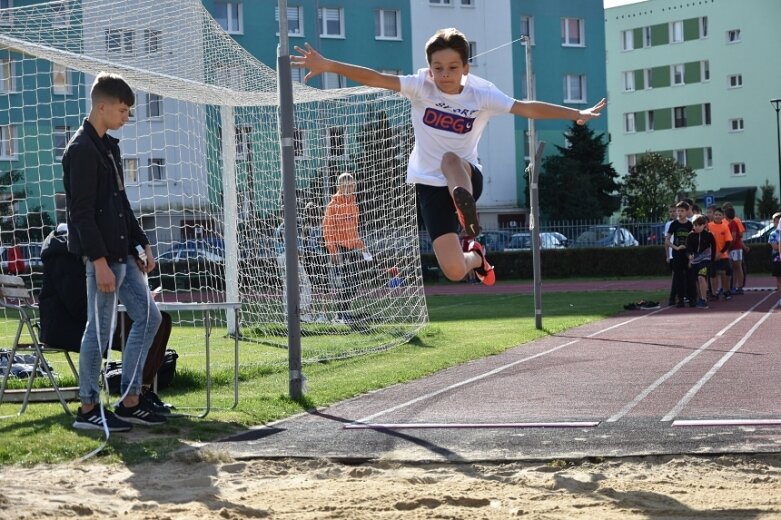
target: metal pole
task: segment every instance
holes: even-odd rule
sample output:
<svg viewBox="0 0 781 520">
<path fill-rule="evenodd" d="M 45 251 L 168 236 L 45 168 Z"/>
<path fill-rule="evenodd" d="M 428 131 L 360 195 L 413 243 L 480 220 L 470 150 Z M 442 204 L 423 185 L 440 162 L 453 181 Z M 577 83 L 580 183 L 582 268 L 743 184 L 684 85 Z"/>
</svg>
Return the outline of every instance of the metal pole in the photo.
<svg viewBox="0 0 781 520">
<path fill-rule="evenodd" d="M 530 163 L 527 169 L 529 181 L 529 187 L 530 219 L 529 226 L 532 242 L 533 278 L 533 285 L 535 312 L 535 325 L 538 330 L 542 329 L 541 267 L 539 224 L 538 186 L 539 166 L 544 148 L 544 142 L 536 146 L 536 136 L 535 123 L 534 119 L 528 119 L 528 125 L 530 156 Z M 527 100 L 534 100 L 531 47 L 529 38 L 524 36 L 522 40 L 525 48 Z"/>
<path fill-rule="evenodd" d="M 300 324 L 298 264 L 298 245 L 296 214 L 296 184 L 294 162 L 293 117 L 293 105 L 292 82 L 288 43 L 287 0 L 278 0 L 280 41 L 277 54 L 277 67 L 279 94 L 279 130 L 282 174 L 285 255 L 286 278 L 289 374 L 289 392 L 292 399 L 297 400 L 303 397 L 303 385 Z"/>
<path fill-rule="evenodd" d="M 781 202 L 781 122 L 779 119 L 779 112 L 781 109 L 781 99 L 777 98 L 775 99 L 769 100 L 774 107 L 776 112 L 777 130 L 777 148 L 778 152 L 779 174 L 779 199 Z"/>
</svg>

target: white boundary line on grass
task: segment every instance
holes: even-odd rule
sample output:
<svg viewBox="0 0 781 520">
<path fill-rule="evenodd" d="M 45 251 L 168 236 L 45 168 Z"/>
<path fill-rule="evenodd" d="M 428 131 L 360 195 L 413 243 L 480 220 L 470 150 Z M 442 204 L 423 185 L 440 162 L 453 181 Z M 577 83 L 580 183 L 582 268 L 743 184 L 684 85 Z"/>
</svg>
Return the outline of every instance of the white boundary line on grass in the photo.
<svg viewBox="0 0 781 520">
<path fill-rule="evenodd" d="M 663 384 L 687 364 L 709 347 L 735 325 L 745 318 L 750 315 L 752 311 L 770 297 L 772 293 L 763 298 L 758 302 L 718 332 L 712 337 L 663 375 L 647 387 L 617 413 L 607 419 L 608 423 L 618 421 L 627 414 L 655 390 Z"/>
<path fill-rule="evenodd" d="M 533 355 L 517 360 L 484 373 L 418 397 L 408 401 L 357 420 L 343 426 L 350 429 L 356 425 L 366 424 L 370 421 L 380 416 L 388 414 L 455 389 L 481 380 L 492 376 L 523 363 L 557 351 L 561 349 L 579 342 L 584 338 L 579 338 L 563 344 Z M 665 307 L 634 318 L 615 324 L 585 336 L 585 338 L 590 338 L 611 330 L 644 318 L 662 311 Z"/>
</svg>

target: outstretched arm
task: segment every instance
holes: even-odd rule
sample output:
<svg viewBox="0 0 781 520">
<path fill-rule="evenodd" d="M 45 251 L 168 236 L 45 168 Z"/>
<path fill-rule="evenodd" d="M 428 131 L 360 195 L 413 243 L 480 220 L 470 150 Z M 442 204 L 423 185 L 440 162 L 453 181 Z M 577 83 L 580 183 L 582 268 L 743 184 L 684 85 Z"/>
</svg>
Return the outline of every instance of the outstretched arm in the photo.
<svg viewBox="0 0 781 520">
<path fill-rule="evenodd" d="M 510 111 L 512 114 L 532 119 L 556 119 L 575 120 L 577 124 L 582 125 L 592 119 L 600 116 L 600 112 L 608 104 L 604 98 L 593 107 L 585 110 L 579 110 L 558 105 L 537 101 L 515 101 Z"/>
<path fill-rule="evenodd" d="M 309 70 L 304 79 L 306 81 L 324 72 L 329 72 L 342 75 L 355 82 L 363 85 L 387 89 L 400 92 L 400 81 L 397 75 L 384 74 L 372 69 L 332 60 L 326 58 L 312 48 L 310 44 L 306 43 L 304 48 L 295 45 L 294 49 L 300 54 L 291 56 L 291 63 L 292 67 L 305 68 Z"/>
</svg>

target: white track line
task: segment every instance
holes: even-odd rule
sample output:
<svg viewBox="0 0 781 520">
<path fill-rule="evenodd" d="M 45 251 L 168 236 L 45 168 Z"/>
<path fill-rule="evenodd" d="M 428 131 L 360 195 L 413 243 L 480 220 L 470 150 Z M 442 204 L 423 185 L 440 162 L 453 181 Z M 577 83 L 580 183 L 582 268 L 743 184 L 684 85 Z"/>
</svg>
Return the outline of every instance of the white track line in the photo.
<svg viewBox="0 0 781 520">
<path fill-rule="evenodd" d="M 344 429 L 453 429 L 488 429 L 511 428 L 523 429 L 526 428 L 589 428 L 599 426 L 599 421 L 582 421 L 578 422 L 574 421 L 570 422 L 564 422 L 538 422 L 516 423 L 360 423 L 345 424 Z"/>
<path fill-rule="evenodd" d="M 713 426 L 781 426 L 781 419 L 705 419 L 703 420 L 676 420 L 672 422 L 672 427 Z"/>
<path fill-rule="evenodd" d="M 662 419 L 663 422 L 672 421 L 678 414 L 713 376 L 746 342 L 756 331 L 773 313 L 773 308 L 759 320 L 751 328 L 735 345 L 735 346 L 726 353 L 684 396 Z"/>
<path fill-rule="evenodd" d="M 378 417 L 407 407 L 417 403 L 434 397 L 460 387 L 486 378 L 502 372 L 523 363 L 554 352 L 581 341 L 581 337 L 558 346 L 499 367 L 484 373 L 424 395 L 352 422 L 344 427 L 359 424 L 364 424 Z M 590 338 L 624 325 L 628 324 L 656 313 L 660 312 L 665 309 L 663 308 L 651 312 L 625 321 L 600 330 L 584 337 Z"/>
<path fill-rule="evenodd" d="M 606 422 L 616 422 L 627 414 L 651 393 L 664 383 L 685 365 L 700 354 L 722 336 L 730 329 L 746 317 L 757 307 L 772 295 L 767 295 L 753 306 L 718 332 L 701 346 L 681 361 L 670 370 L 655 381 L 641 392 L 623 408 L 619 412 L 608 418 Z"/>
</svg>

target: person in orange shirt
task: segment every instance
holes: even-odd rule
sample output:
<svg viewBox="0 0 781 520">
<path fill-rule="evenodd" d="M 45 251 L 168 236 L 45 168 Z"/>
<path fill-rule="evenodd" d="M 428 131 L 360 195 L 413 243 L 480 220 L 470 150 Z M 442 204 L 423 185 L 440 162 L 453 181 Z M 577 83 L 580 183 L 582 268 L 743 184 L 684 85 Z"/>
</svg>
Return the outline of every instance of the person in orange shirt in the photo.
<svg viewBox="0 0 781 520">
<path fill-rule="evenodd" d="M 733 295 L 736 294 L 740 295 L 744 293 L 745 275 L 743 267 L 744 261 L 744 252 L 746 247 L 743 241 L 743 237 L 745 232 L 745 227 L 741 220 L 736 214 L 733 206 L 729 203 L 725 203 L 723 207 L 729 228 L 733 238 L 729 252 L 731 272 L 731 291 Z"/>
<path fill-rule="evenodd" d="M 342 297 L 337 318 L 347 322 L 353 319 L 347 313 L 357 291 L 361 276 L 363 262 L 371 262 L 372 258 L 359 234 L 359 215 L 355 192 L 356 188 L 356 181 L 351 173 L 342 173 L 337 180 L 337 191 L 332 197 L 326 207 L 323 223 L 323 235 L 325 246 L 330 256 L 331 261 L 336 267 L 342 281 L 341 293 Z"/>
<path fill-rule="evenodd" d="M 721 293 L 726 301 L 732 298 L 730 293 L 729 284 L 727 273 L 729 269 L 729 250 L 733 239 L 728 224 L 724 218 L 724 210 L 720 207 L 716 207 L 713 212 L 713 221 L 708 223 L 708 231 L 714 236 L 715 244 L 715 253 L 713 265 L 713 270 L 710 275 L 712 288 L 716 300 Z"/>
</svg>

